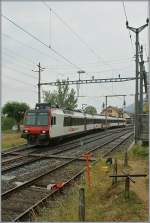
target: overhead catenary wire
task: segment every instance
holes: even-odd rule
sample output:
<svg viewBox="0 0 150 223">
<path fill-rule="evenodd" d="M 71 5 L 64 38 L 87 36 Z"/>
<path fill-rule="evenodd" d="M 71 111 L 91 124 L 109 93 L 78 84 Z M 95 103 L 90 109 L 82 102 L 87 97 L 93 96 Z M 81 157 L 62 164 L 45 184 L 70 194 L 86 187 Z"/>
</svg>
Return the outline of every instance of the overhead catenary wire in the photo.
<svg viewBox="0 0 150 223">
<path fill-rule="evenodd" d="M 24 68 L 25 69 L 29 71 L 30 70 L 31 70 L 30 68 L 29 70 L 29 65 L 23 62 L 21 62 L 19 61 L 18 63 L 18 58 L 11 56 L 13 55 L 8 54 L 8 52 L 2 52 L 2 56 L 3 62 L 4 63 L 6 59 L 6 61 L 9 60 L 13 65 L 14 63 L 18 65 L 16 66 L 20 65 L 19 66 Z M 30 67 L 31 68 L 31 64 Z"/>
<path fill-rule="evenodd" d="M 65 70 L 71 70 L 74 68 L 65 67 L 67 66 L 63 66 L 51 65 L 53 66 L 49 66 L 47 67 L 51 70 L 57 70 L 55 69 L 60 70 L 58 69 Z M 98 68 L 99 70 L 99 63 L 98 65 L 94 63 L 92 64 L 93 63 L 89 64 L 81 64 L 81 66 L 86 66 L 86 69 L 88 73 L 88 69 L 92 69 Z M 120 68 L 116 68 L 110 69 L 101 70 L 101 72 L 104 71 L 114 71 L 124 69 L 124 67 L 122 68 L 121 66 Z M 129 63 L 130 62 L 134 62 L 134 60 L 128 60 L 130 61 L 126 61 L 126 63 L 124 62 L 116 63 L 119 64 L 124 64 L 122 65 Z M 90 72 L 94 72 L 95 71 L 91 70 Z M 88 66 L 90 67 L 87 67 Z"/>
<path fill-rule="evenodd" d="M 99 70 L 95 71 L 97 70 L 93 71 L 94 70 L 90 71 L 86 70 L 90 73 L 98 73 L 99 74 L 103 72 L 110 72 L 113 70 L 109 69 L 105 69 L 107 70 L 101 70 L 97 71 Z M 130 69 L 131 66 L 133 69 L 132 65 L 129 65 L 129 66 L 117 68 L 112 71 L 121 71 Z M 69 75 L 70 73 L 72 76 L 73 72 L 72 74 L 70 70 L 68 74 L 68 71 L 67 74 L 65 73 L 67 72 L 63 73 L 61 71 L 60 75 Z M 104 76 L 104 73 L 103 74 Z"/>
<path fill-rule="evenodd" d="M 29 47 L 28 48 L 38 52 L 38 53 L 43 55 L 44 56 L 48 57 L 58 62 L 59 62 L 61 61 L 57 58 L 53 57 L 49 54 L 46 53 L 42 51 L 27 44 L 21 41 L 16 39 L 9 35 L 4 33 L 2 33 L 3 36 L 12 40 L 20 44 L 25 47 Z"/>
<path fill-rule="evenodd" d="M 9 75 L 5 74 L 4 73 L 3 77 L 6 77 L 10 79 L 18 82 L 23 84 L 32 86 L 32 87 L 36 88 L 36 86 L 30 83 L 17 79 Z M 31 88 L 31 90 L 32 90 L 32 89 Z"/>
<path fill-rule="evenodd" d="M 60 57 L 68 63 L 73 66 L 80 70 L 81 70 L 81 68 L 75 64 L 70 61 L 70 60 L 60 53 L 48 45 L 44 42 L 42 41 L 34 35 L 19 25 L 11 19 L 6 16 L 2 14 L 2 17 L 11 23 L 19 29 L 21 30 L 28 35 L 40 43 L 44 46 L 46 47 L 53 52 L 58 56 Z"/>
<path fill-rule="evenodd" d="M 36 80 L 37 79 L 36 76 L 34 76 L 25 72 L 19 70 L 15 68 L 11 67 L 7 65 L 3 65 L 3 69 L 6 68 L 4 69 L 8 69 L 16 72 L 20 74 L 22 74 L 26 76 L 30 76 L 28 77 L 32 78 Z"/>
<path fill-rule="evenodd" d="M 69 29 L 76 37 L 76 39 L 77 37 L 79 41 L 86 46 L 91 53 L 94 54 L 95 57 L 106 65 L 110 67 L 113 67 L 109 64 L 110 63 L 106 61 L 99 55 L 98 55 L 94 49 L 90 47 L 88 43 L 86 42 L 85 41 L 81 36 L 80 38 L 80 35 L 74 31 L 72 27 L 65 22 L 63 18 L 58 15 L 58 13 L 57 13 L 50 7 L 49 6 L 45 1 L 42 1 L 42 2 L 55 16 Z"/>
<path fill-rule="evenodd" d="M 2 52 L 3 54 L 7 54 L 11 57 L 15 59 L 17 58 L 17 59 L 25 61 L 23 63 L 29 64 L 26 66 L 30 67 L 28 66 L 34 66 L 32 65 L 36 63 L 35 62 L 31 62 L 31 60 L 30 60 L 26 57 L 22 56 L 22 55 L 17 53 L 14 51 L 13 51 L 6 47 L 2 47 Z"/>
<path fill-rule="evenodd" d="M 22 74 L 31 78 L 35 80 L 37 80 L 38 77 L 32 75 L 26 72 L 18 70 L 18 69 L 11 67 L 7 65 L 3 65 L 3 68 L 11 70 L 16 72 L 20 74 Z M 42 81 L 46 82 L 47 81 L 42 79 Z"/>
<path fill-rule="evenodd" d="M 23 82 L 17 79 L 12 78 L 11 76 L 5 76 L 6 79 L 10 79 L 19 83 L 20 85 L 20 83 L 26 85 L 27 87 L 28 83 Z M 32 89 L 31 88 L 29 85 L 30 89 L 30 91 L 26 91 L 25 93 L 27 93 L 31 94 L 31 91 L 37 94 L 37 91 L 36 91 Z M 15 91 L 17 87 L 18 89 L 18 86 L 12 87 L 14 86 L 10 85 L 9 88 L 15 89 Z M 23 92 L 21 88 L 19 91 L 19 93 L 24 93 L 24 90 Z M 8 80 L 6 84 L 5 81 L 2 86 L 3 87 L 5 83 L 8 87 L 8 82 Z"/>
<path fill-rule="evenodd" d="M 131 41 L 131 45 L 134 52 L 134 48 L 132 38 L 131 31 L 128 29 L 130 41 Z M 126 10 L 125 5 L 123 0 L 122 5 L 123 3 L 123 8 L 126 20 L 127 23 L 128 20 Z"/>
</svg>

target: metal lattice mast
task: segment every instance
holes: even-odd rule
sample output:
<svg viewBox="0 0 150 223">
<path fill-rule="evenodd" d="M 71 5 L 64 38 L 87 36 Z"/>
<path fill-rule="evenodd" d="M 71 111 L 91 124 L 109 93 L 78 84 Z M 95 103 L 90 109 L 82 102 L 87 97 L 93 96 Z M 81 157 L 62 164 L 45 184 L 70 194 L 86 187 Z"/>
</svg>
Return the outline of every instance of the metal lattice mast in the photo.
<svg viewBox="0 0 150 223">
<path fill-rule="evenodd" d="M 137 143 L 139 134 L 139 130 L 138 115 L 139 111 L 138 98 L 138 86 L 139 70 L 139 34 L 142 30 L 148 26 L 149 20 L 148 18 L 146 21 L 146 24 L 138 28 L 135 28 L 128 26 L 128 21 L 126 22 L 126 26 L 129 30 L 133 31 L 136 35 L 136 43 L 135 41 L 136 49 L 136 62 L 135 60 L 136 64 L 136 85 L 135 100 L 135 143 Z"/>
</svg>

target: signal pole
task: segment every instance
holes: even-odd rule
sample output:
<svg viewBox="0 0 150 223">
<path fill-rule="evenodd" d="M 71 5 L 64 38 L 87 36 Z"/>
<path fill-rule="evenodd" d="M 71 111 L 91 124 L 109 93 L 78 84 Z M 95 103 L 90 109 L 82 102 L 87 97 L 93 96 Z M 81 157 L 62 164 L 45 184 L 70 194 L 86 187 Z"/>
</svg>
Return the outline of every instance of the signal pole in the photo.
<svg viewBox="0 0 150 223">
<path fill-rule="evenodd" d="M 136 35 L 136 43 L 135 41 L 136 49 L 136 85 L 135 100 L 135 143 L 137 143 L 138 139 L 139 128 L 138 117 L 139 112 L 138 99 L 138 84 L 139 68 L 139 34 L 144 28 L 148 26 L 149 20 L 147 17 L 146 24 L 138 28 L 135 28 L 128 26 L 128 21 L 126 21 L 126 26 L 129 30 L 133 31 Z"/>
<path fill-rule="evenodd" d="M 31 70 L 34 72 L 38 72 L 38 103 L 41 103 L 41 72 L 45 70 L 45 68 L 42 68 L 40 64 L 40 61 L 38 65 L 37 64 L 38 70 L 37 71 Z"/>
</svg>

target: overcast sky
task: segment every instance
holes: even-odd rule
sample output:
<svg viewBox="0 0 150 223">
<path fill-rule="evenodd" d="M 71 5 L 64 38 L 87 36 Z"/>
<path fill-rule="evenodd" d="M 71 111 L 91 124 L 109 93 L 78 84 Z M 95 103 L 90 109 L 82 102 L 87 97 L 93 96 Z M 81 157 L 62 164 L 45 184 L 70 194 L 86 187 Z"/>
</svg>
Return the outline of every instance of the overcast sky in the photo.
<svg viewBox="0 0 150 223">
<path fill-rule="evenodd" d="M 37 69 L 36 65 L 40 61 L 42 66 L 46 68 L 42 73 L 42 80 L 47 82 L 54 81 L 58 78 L 74 80 L 78 78 L 78 66 L 87 72 L 80 77 L 87 80 L 93 76 L 96 78 L 103 78 L 118 77 L 119 73 L 123 77 L 131 77 L 135 76 L 135 63 L 134 59 L 135 47 L 135 36 L 132 32 L 133 49 L 125 23 L 126 21 L 122 2 L 46 2 L 49 7 L 53 10 L 50 15 L 50 11 L 43 2 L 15 2 L 2 2 L 2 14 L 3 14 L 46 44 L 51 46 L 76 66 L 73 66 L 54 53 L 47 47 L 43 45 L 19 29 L 2 17 L 2 105 L 8 101 L 18 101 L 27 103 L 33 108 L 37 100 L 37 89 L 38 73 L 31 71 Z M 80 85 L 80 95 L 89 97 L 80 98 L 78 103 L 80 108 L 83 103 L 95 106 L 99 112 L 101 109 L 104 98 L 100 96 L 115 94 L 135 94 L 135 84 L 133 80 L 129 82 L 104 84 Z M 127 15 L 130 26 L 137 27 L 145 24 L 148 12 L 148 6 L 146 1 L 136 2 L 131 2 L 127 1 L 125 5 Z M 140 42 L 144 47 L 144 59 L 147 60 L 148 48 L 148 29 L 145 29 L 140 35 Z M 112 105 L 122 107 L 123 98 L 108 98 L 108 105 Z M 80 38 L 80 39 L 72 33 L 56 15 L 56 14 L 71 27 Z M 126 97 L 127 106 L 135 101 L 133 96 Z M 55 87 L 42 87 L 43 90 L 53 90 Z"/>
</svg>

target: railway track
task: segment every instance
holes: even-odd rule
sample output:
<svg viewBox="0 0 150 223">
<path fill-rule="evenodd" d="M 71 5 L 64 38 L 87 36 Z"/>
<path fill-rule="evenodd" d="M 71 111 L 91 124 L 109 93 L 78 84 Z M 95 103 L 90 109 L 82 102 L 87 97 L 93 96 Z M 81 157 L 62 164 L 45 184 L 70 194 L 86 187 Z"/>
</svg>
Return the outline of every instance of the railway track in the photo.
<svg viewBox="0 0 150 223">
<path fill-rule="evenodd" d="M 10 148 L 9 151 L 2 151 L 1 154 L 3 162 L 5 160 L 9 162 L 9 159 L 14 159 L 15 161 L 15 156 L 20 155 L 24 156 L 37 150 L 42 153 L 43 153 L 43 148 L 45 152 L 46 151 L 52 150 L 56 148 L 58 149 L 63 146 L 61 145 L 68 146 L 73 145 L 75 143 L 79 142 L 84 139 L 88 138 L 92 138 L 100 134 L 106 135 L 104 134 L 107 134 L 103 131 L 100 130 L 95 133 L 96 132 L 87 132 L 87 134 L 82 134 L 77 137 L 77 136 L 72 137 L 62 140 L 62 142 L 60 144 L 56 143 L 55 144 L 53 143 L 48 146 L 44 146 L 41 150 L 41 146 L 32 145 L 24 144 L 23 145 Z M 121 130 L 115 129 L 109 129 L 108 132 L 119 131 Z M 134 127 L 132 127 L 128 126 L 130 127 L 125 127 L 130 129 Z"/>
<path fill-rule="evenodd" d="M 67 151 L 69 151 L 69 154 L 73 150 L 77 148 L 80 150 L 81 145 L 82 147 L 82 151 L 84 146 L 88 144 L 94 142 L 112 135 L 118 133 L 116 132 L 125 131 L 121 129 L 119 130 L 114 131 L 110 131 L 107 133 L 98 133 L 91 136 L 86 137 L 82 138 L 79 140 L 74 140 L 74 142 L 71 142 L 56 146 L 48 150 L 48 152 L 45 151 L 44 148 L 43 148 L 39 150 L 34 150 L 29 152 L 23 153 L 25 154 L 20 154 L 20 151 L 16 152 L 15 153 L 16 156 L 11 158 L 2 160 L 2 174 L 6 173 L 9 171 L 25 165 L 30 164 L 39 160 L 43 159 L 44 157 L 43 155 L 54 155 L 63 154 Z M 40 157 L 41 152 L 42 150 L 43 152 L 41 156 Z M 66 155 L 67 156 L 68 156 L 67 152 Z M 33 152 L 36 151 L 36 153 Z M 75 153 L 77 153 L 76 150 Z M 21 152 L 22 153 L 22 149 Z"/>
<path fill-rule="evenodd" d="M 56 150 L 50 150 L 50 153 L 48 154 L 43 152 L 43 154 L 34 153 L 27 156 L 23 157 L 19 160 L 17 160 L 17 163 L 10 164 L 6 163 L 6 165 L 2 165 L 2 192 L 3 192 L 16 186 L 15 182 L 26 181 L 31 178 L 41 173 L 45 172 L 45 170 L 50 169 L 69 159 L 72 157 L 75 157 L 80 156 L 81 151 L 83 152 L 82 153 L 93 147 L 99 146 L 101 143 L 106 141 L 106 138 L 111 137 L 115 137 L 116 133 L 120 133 L 126 131 L 128 131 L 128 129 L 121 129 L 116 131 L 111 131 L 107 134 L 105 133 L 101 135 L 96 135 L 99 137 L 95 139 L 97 140 L 93 140 L 93 137 L 87 138 L 86 144 L 85 142 L 84 144 L 84 148 L 79 145 L 81 144 L 76 145 L 73 150 L 72 144 L 69 150 L 67 146 L 67 148 L 59 149 L 59 153 L 54 154 L 54 151 L 56 152 Z"/>
<path fill-rule="evenodd" d="M 53 152 L 56 148 L 56 151 L 62 150 L 62 147 L 64 147 L 66 148 L 71 146 L 72 145 L 73 147 L 78 144 L 81 142 L 79 141 L 86 139 L 87 137 L 90 139 L 97 137 L 97 135 L 101 134 L 103 132 L 100 132 L 96 133 L 92 133 L 85 136 L 79 136 L 80 139 L 74 139 L 72 140 L 68 138 L 67 143 L 66 140 L 61 142 L 63 143 L 58 145 L 52 144 L 46 147 L 47 146 L 41 147 L 43 146 L 39 146 L 29 145 L 25 144 L 19 147 L 14 147 L 9 150 L 11 151 L 3 152 L 1 154 L 2 158 L 2 162 L 3 166 L 6 165 L 8 166 L 10 162 L 11 163 L 15 162 L 20 159 L 22 160 L 24 156 L 26 160 L 30 153 L 31 154 L 35 152 L 42 153 L 46 153 L 46 150 L 49 154 L 49 152 L 53 153 Z M 71 140 L 71 142 L 69 141 L 68 143 L 68 140 Z M 111 129 L 110 131 L 112 131 Z"/>
<path fill-rule="evenodd" d="M 82 158 L 83 151 L 80 147 L 80 152 L 79 150 L 75 157 L 74 154 L 65 158 L 63 157 L 60 158 L 57 153 L 57 158 L 63 160 L 63 163 L 61 162 L 56 166 L 41 173 L 34 177 L 33 177 L 26 181 L 23 181 L 23 177 L 19 185 L 9 190 L 2 193 L 2 221 L 15 221 L 30 220 L 35 211 L 37 211 L 37 207 L 49 198 L 49 199 L 53 196 L 59 191 L 58 189 L 52 190 L 47 189 L 50 185 L 61 181 L 64 182 L 64 186 L 69 185 L 70 182 L 79 176 L 84 172 L 85 161 Z M 123 143 L 128 140 L 133 136 L 133 131 L 125 129 L 126 130 L 115 133 L 115 136 L 111 137 L 107 137 L 103 138 L 103 139 L 99 145 L 95 144 L 92 148 L 86 148 L 85 152 L 91 152 L 95 155 L 100 151 L 105 150 L 106 155 L 111 152 L 118 148 Z M 56 158 L 56 154 L 51 154 L 48 158 Z M 107 147 L 107 152 L 106 150 Z"/>
<path fill-rule="evenodd" d="M 35 150 L 32 150 L 34 148 L 36 150 L 40 149 L 42 147 L 40 146 L 24 144 L 23 145 L 12 147 L 7 150 L 9 151 L 2 151 L 1 154 L 3 159 L 6 159 L 4 158 L 8 159 L 10 155 L 10 159 L 15 157 L 14 156 L 18 153 L 19 153 L 23 155 L 24 155 L 25 152 L 25 156 L 27 151 L 29 154 L 30 150 L 32 151 L 31 152 Z M 100 132 L 101 131 L 102 133 L 102 130 L 98 130 L 97 129 L 97 133 L 96 131 L 94 132 L 89 132 L 80 134 L 77 136 L 78 135 L 72 136 L 62 140 L 61 142 L 61 146 L 63 144 L 67 145 L 68 144 L 72 144 L 81 138 L 81 139 L 84 138 L 89 137 L 87 136 L 93 137 L 95 135 L 99 134 Z M 59 142 L 55 143 L 57 142 L 53 142 L 48 146 L 44 146 L 44 150 L 47 150 L 55 148 L 60 146 L 59 144 L 58 146 Z M 114 130 L 109 130 L 112 131 Z M 91 134 L 92 136 L 90 136 Z"/>
</svg>

